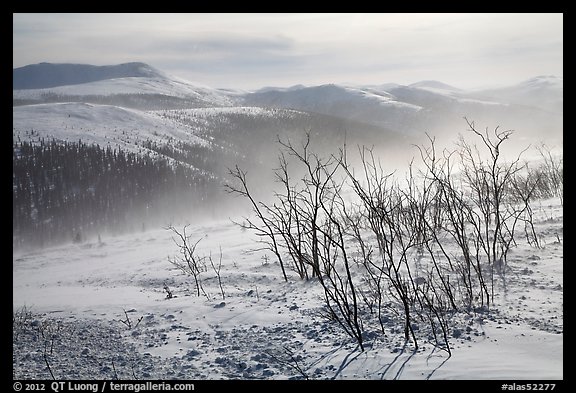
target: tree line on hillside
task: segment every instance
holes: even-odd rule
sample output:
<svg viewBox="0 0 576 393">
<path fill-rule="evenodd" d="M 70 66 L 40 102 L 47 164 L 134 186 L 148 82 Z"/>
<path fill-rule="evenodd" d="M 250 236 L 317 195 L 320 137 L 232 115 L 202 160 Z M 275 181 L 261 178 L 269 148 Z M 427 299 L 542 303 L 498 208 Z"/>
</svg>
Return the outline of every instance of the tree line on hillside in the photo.
<svg viewBox="0 0 576 393">
<path fill-rule="evenodd" d="M 37 143 L 13 141 L 13 244 L 14 248 L 42 246 L 54 242 L 74 240 L 79 241 L 88 236 L 104 231 L 116 233 L 155 222 L 168 214 L 175 215 L 199 206 L 204 201 L 215 201 L 219 187 L 215 179 L 183 163 L 171 162 L 164 158 L 127 152 L 120 149 L 79 142 L 46 141 L 42 139 Z"/>
</svg>

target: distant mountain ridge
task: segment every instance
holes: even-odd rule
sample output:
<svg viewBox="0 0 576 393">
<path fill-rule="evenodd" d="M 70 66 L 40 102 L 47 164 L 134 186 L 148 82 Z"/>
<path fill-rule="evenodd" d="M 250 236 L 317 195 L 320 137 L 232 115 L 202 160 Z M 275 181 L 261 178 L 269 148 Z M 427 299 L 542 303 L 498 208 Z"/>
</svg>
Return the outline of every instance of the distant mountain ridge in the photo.
<svg viewBox="0 0 576 393">
<path fill-rule="evenodd" d="M 64 64 L 42 63 L 30 65 L 13 69 L 13 89 L 38 89 L 69 85 L 73 85 L 92 82 L 109 79 L 132 77 L 149 77 L 162 76 L 161 72 L 146 64 L 141 62 L 133 62 L 116 65 L 108 65 L 100 66 L 81 64 Z"/>
<path fill-rule="evenodd" d="M 504 103 L 517 104 L 535 107 L 558 113 L 563 113 L 563 78 L 549 75 L 541 75 L 529 79 L 512 86 L 508 86 L 480 91 L 475 93 L 476 96 L 491 100 L 497 100 Z"/>
<path fill-rule="evenodd" d="M 386 129 L 399 134 L 415 136 L 426 133 L 450 135 L 462 130 L 463 116 L 490 126 L 518 129 L 524 136 L 536 136 L 544 132 L 549 136 L 561 137 L 563 122 L 563 78 L 554 76 L 537 76 L 517 84 L 482 90 L 462 89 L 434 80 L 424 80 L 407 85 L 388 83 L 370 85 L 328 84 L 313 86 L 296 85 L 287 88 L 266 87 L 253 91 L 213 88 L 168 75 L 144 63 L 136 62 L 107 66 L 41 63 L 13 69 L 13 106 L 73 102 L 116 106 L 140 110 L 167 110 L 200 108 L 249 107 L 287 109 L 333 117 Z"/>
<path fill-rule="evenodd" d="M 409 87 L 418 88 L 429 88 L 456 91 L 462 90 L 453 86 L 445 84 L 445 83 L 433 80 L 425 80 L 423 81 L 417 82 L 410 85 L 409 86 Z"/>
</svg>

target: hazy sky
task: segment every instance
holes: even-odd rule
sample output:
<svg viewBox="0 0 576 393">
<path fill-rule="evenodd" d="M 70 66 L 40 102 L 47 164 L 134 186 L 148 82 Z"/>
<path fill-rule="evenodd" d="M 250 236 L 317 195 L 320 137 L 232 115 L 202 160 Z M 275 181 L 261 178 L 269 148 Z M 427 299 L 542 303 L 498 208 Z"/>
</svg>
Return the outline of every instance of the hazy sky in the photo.
<svg viewBox="0 0 576 393">
<path fill-rule="evenodd" d="M 169 74 L 209 86 L 252 89 L 268 86 L 314 85 L 328 83 L 378 84 L 393 82 L 405 84 L 434 79 L 462 88 L 513 84 L 537 75 L 563 76 L 563 15 L 558 13 L 532 14 L 491 13 L 487 14 L 316 14 L 297 13 L 293 14 L 13 14 L 13 68 L 40 62 L 108 65 L 136 61 L 145 62 Z"/>
</svg>

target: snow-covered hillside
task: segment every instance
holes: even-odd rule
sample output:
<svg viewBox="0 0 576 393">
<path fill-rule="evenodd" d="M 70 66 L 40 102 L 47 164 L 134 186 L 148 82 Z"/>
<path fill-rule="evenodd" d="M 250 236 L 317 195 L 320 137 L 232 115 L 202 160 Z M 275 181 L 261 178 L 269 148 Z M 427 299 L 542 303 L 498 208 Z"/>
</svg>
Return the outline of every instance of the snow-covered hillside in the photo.
<svg viewBox="0 0 576 393">
<path fill-rule="evenodd" d="M 61 64 L 42 64 L 29 66 L 14 70 L 14 79 L 13 100 L 18 101 L 41 101 L 53 102 L 80 101 L 83 96 L 88 100 L 97 98 L 103 100 L 107 97 L 118 95 L 153 96 L 164 96 L 185 99 L 194 106 L 204 107 L 209 106 L 229 106 L 234 104 L 238 92 L 220 90 L 193 83 L 177 77 L 168 75 L 143 63 L 129 63 L 116 66 L 103 66 L 99 67 L 87 65 Z"/>
<path fill-rule="evenodd" d="M 500 102 L 523 105 L 543 109 L 555 113 L 563 114 L 563 78 L 554 76 L 537 76 L 515 85 L 473 92 L 469 95 L 492 100 L 499 100 Z"/>
<path fill-rule="evenodd" d="M 37 89 L 68 85 L 80 84 L 102 80 L 132 77 L 151 78 L 155 78 L 164 76 L 162 72 L 146 64 L 138 62 L 115 65 L 99 66 L 83 64 L 60 64 L 42 63 L 29 65 L 13 69 L 13 89 Z"/>
<path fill-rule="evenodd" d="M 42 104 L 13 107 L 13 140 L 36 141 L 42 138 L 49 141 L 53 138 L 57 140 L 74 142 L 80 140 L 104 146 L 119 147 L 126 151 L 137 152 L 142 150 L 141 143 L 147 140 L 154 142 L 165 143 L 172 141 L 185 141 L 191 144 L 204 144 L 208 143 L 196 135 L 192 127 L 158 115 L 153 112 L 146 112 L 113 106 L 82 103 L 57 103 L 55 104 Z"/>
<path fill-rule="evenodd" d="M 233 157 L 222 161 L 223 157 L 218 156 L 223 165 L 227 164 L 234 166 L 230 159 L 236 156 L 245 156 L 251 152 L 243 150 L 242 146 L 262 147 L 262 156 L 275 144 L 278 134 L 289 135 L 293 132 L 301 134 L 311 124 L 319 124 L 320 130 L 333 135 L 342 134 L 340 124 L 301 111 L 255 107 L 221 107 L 144 111 L 109 105 L 101 105 L 86 103 L 54 103 L 19 106 L 13 107 L 13 141 L 28 141 L 36 143 L 43 139 L 47 141 L 53 140 L 97 144 L 102 147 L 120 148 L 125 151 L 141 154 L 159 154 L 145 147 L 150 143 L 174 148 L 181 143 L 203 147 L 207 154 L 215 155 L 214 149 L 220 149 L 218 153 Z M 361 129 L 357 129 L 357 135 L 353 139 L 363 136 Z M 329 130 L 332 124 L 336 124 L 336 130 Z M 320 140 L 331 138 L 328 134 Z M 271 157 L 275 157 L 274 151 L 270 151 Z M 239 138 L 243 134 L 247 138 Z"/>
<path fill-rule="evenodd" d="M 62 101 L 68 96 L 91 96 L 132 95 L 164 95 L 174 97 L 192 99 L 210 106 L 230 106 L 235 102 L 229 95 L 221 93 L 214 89 L 193 85 L 188 82 L 182 80 L 161 78 L 121 78 L 71 85 L 42 89 L 13 90 L 13 98 L 23 100 L 41 100 L 43 97 L 60 96 Z"/>
<path fill-rule="evenodd" d="M 350 143 L 369 143 L 393 147 L 402 142 L 397 135 L 384 129 L 343 119 L 295 110 L 272 108 L 235 106 L 145 111 L 111 105 L 72 102 L 13 106 L 13 141 L 28 141 L 36 143 L 43 139 L 47 141 L 53 140 L 97 144 L 102 147 L 120 148 L 128 152 L 159 155 L 147 147 L 149 143 L 174 148 L 181 143 L 203 147 L 205 152 L 221 163 L 221 171 L 225 173 L 226 165 L 233 166 L 238 157 L 245 157 L 264 164 L 264 169 L 268 170 L 268 160 L 276 158 L 277 137 L 300 139 L 306 130 L 314 130 L 317 144 L 323 144 L 326 149 L 336 149 L 343 142 L 347 130 L 354 130 L 347 136 Z M 380 135 L 381 141 L 375 140 Z"/>
<path fill-rule="evenodd" d="M 243 98 L 248 105 L 288 108 L 316 112 L 328 115 L 344 117 L 383 127 L 408 135 L 422 135 L 426 132 L 437 135 L 453 135 L 462 129 L 462 118 L 467 117 L 478 121 L 516 130 L 528 139 L 533 140 L 534 134 L 541 133 L 543 129 L 548 129 L 550 135 L 558 140 L 562 127 L 561 117 L 556 113 L 561 113 L 562 91 L 558 84 L 550 85 L 544 90 L 510 88 L 488 92 L 478 92 L 463 90 L 435 81 L 422 81 L 408 86 L 391 83 L 361 86 L 329 85 L 307 87 L 297 86 L 287 89 L 277 89 L 269 88 L 244 95 Z"/>
<path fill-rule="evenodd" d="M 382 128 L 405 135 L 421 137 L 426 133 L 437 135 L 447 135 L 451 138 L 458 132 L 463 131 L 463 116 L 492 128 L 497 126 L 516 130 L 529 143 L 533 143 L 537 135 L 544 132 L 557 143 L 562 143 L 562 126 L 563 87 L 562 78 L 550 77 L 537 77 L 514 86 L 478 91 L 460 89 L 437 81 L 425 80 L 407 86 L 393 83 L 388 83 L 360 86 L 330 84 L 318 86 L 306 86 L 298 85 L 287 88 L 268 87 L 252 92 L 219 89 L 215 89 L 168 75 L 142 63 L 129 63 L 128 65 L 108 66 L 108 71 L 97 71 L 103 67 L 61 64 L 28 66 L 27 73 L 33 73 L 32 79 L 39 79 L 42 75 L 41 70 L 48 66 L 52 73 L 65 74 L 70 67 L 81 67 L 82 72 L 73 71 L 74 83 L 55 85 L 50 87 L 13 89 L 13 101 L 15 105 L 64 102 L 80 102 L 112 105 L 144 110 L 183 109 L 212 107 L 216 108 L 241 106 L 290 109 L 329 116 Z M 18 75 L 22 69 L 16 69 L 13 74 Z"/>
<path fill-rule="evenodd" d="M 432 89 L 436 91 L 451 91 L 456 92 L 461 91 L 461 89 L 454 87 L 438 81 L 432 80 L 424 80 L 426 81 L 422 81 L 414 83 L 409 85 L 409 87 L 418 88 L 428 89 Z"/>
<path fill-rule="evenodd" d="M 400 132 L 406 132 L 418 117 L 418 112 L 424 108 L 401 100 L 386 91 L 330 84 L 320 86 L 296 88 L 284 90 L 266 90 L 248 94 L 243 97 L 247 105 L 283 108 L 288 108 L 319 113 L 333 116 L 337 116 L 383 127 Z M 401 119 L 404 119 L 404 125 L 400 127 Z"/>
</svg>

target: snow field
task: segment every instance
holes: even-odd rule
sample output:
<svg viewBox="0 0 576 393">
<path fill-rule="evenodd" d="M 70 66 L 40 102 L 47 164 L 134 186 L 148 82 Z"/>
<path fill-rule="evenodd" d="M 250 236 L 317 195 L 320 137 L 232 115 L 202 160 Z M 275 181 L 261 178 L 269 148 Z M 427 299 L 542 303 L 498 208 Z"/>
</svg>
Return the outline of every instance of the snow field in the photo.
<svg viewBox="0 0 576 393">
<path fill-rule="evenodd" d="M 378 326 L 365 326 L 365 353 L 335 323 L 322 317 L 322 289 L 316 281 L 300 281 L 293 272 L 288 282 L 283 282 L 278 263 L 264 251 L 253 251 L 258 245 L 254 236 L 227 221 L 189 227 L 187 232 L 196 240 L 202 238 L 197 249 L 198 255 L 211 255 L 216 264 L 222 251 L 221 281 L 226 296 L 222 298 L 215 273 L 209 265 L 201 277 L 209 298 L 196 296 L 193 280 L 167 261 L 178 254 L 171 232 L 161 228 L 131 235 L 103 238 L 101 242 L 65 245 L 13 256 L 13 306 L 15 313 L 25 307 L 33 314 L 14 336 L 13 378 L 51 379 L 44 357 L 47 341 L 52 349 L 47 356 L 52 372 L 63 379 L 311 379 L 563 379 L 563 222 L 562 207 L 557 200 L 543 201 L 538 212 L 536 227 L 544 246 L 540 249 L 521 243 L 509 253 L 507 275 L 498 278 L 496 303 L 491 310 L 456 314 L 451 317 L 452 356 L 423 340 L 416 352 L 411 343 L 404 343 L 401 322 L 392 315 L 385 315 L 386 335 L 381 334 Z M 55 332 L 42 326 L 61 326 L 56 334 L 42 336 L 42 332 Z M 419 333 L 426 337 L 426 324 L 417 322 Z M 174 296 L 168 299 L 165 285 Z"/>
</svg>

